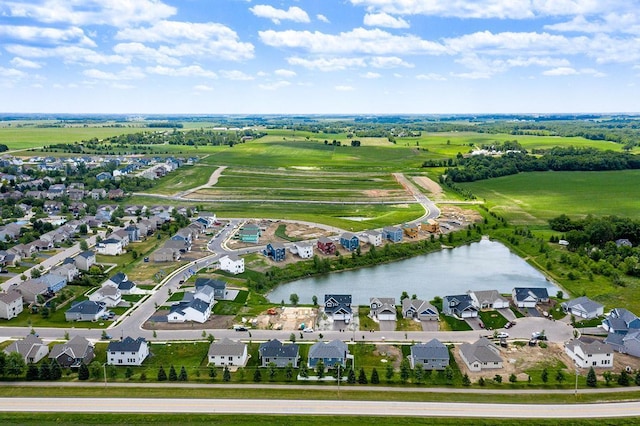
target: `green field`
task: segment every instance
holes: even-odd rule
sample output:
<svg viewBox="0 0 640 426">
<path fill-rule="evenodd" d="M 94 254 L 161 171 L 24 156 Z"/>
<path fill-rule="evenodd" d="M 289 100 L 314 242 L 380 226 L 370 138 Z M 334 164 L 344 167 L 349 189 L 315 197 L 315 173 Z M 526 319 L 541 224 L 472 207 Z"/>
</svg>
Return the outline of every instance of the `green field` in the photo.
<svg viewBox="0 0 640 426">
<path fill-rule="evenodd" d="M 541 172 L 525 173 L 476 182 L 459 184 L 464 188 L 469 190 L 479 198 L 486 200 L 488 207 L 503 216 L 512 224 L 546 225 L 549 219 L 564 214 L 577 218 L 590 214 L 598 216 L 615 215 L 640 219 L 640 210 L 637 203 L 640 198 L 640 186 L 636 184 L 640 179 L 640 169 L 619 171 L 585 172 Z"/>
</svg>

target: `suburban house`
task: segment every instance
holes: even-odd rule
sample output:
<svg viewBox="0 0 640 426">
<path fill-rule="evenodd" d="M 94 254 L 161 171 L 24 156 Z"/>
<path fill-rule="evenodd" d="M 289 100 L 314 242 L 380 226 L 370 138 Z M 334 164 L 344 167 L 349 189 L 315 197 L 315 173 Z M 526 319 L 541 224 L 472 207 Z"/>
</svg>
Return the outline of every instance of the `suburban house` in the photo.
<svg viewBox="0 0 640 426">
<path fill-rule="evenodd" d="M 602 328 L 611 333 L 621 334 L 623 335 L 633 330 L 640 329 L 640 319 L 633 313 L 623 308 L 613 308 L 602 322 Z"/>
<path fill-rule="evenodd" d="M 519 288 L 517 287 L 512 290 L 512 299 L 515 305 L 520 308 L 535 308 L 538 303 L 545 303 L 549 302 L 549 297 L 548 292 L 546 288 L 538 288 L 534 287 L 530 288 Z"/>
<path fill-rule="evenodd" d="M 239 341 L 234 341 L 224 337 L 222 340 L 218 340 L 211 343 L 208 352 L 208 363 L 217 367 L 234 366 L 243 367 L 246 363 L 248 359 L 247 345 Z"/>
<path fill-rule="evenodd" d="M 440 232 L 440 230 L 438 222 L 433 219 L 428 219 L 427 221 L 420 224 L 421 230 L 427 232 L 432 233 L 436 233 Z"/>
<path fill-rule="evenodd" d="M 326 237 L 321 237 L 318 239 L 317 246 L 318 250 L 322 253 L 328 255 L 334 254 L 336 250 L 336 246 L 334 241 Z"/>
<path fill-rule="evenodd" d="M 16 285 L 10 286 L 21 294 L 25 303 L 34 303 L 38 302 L 38 296 L 44 297 L 49 294 L 49 291 L 47 285 L 40 281 L 35 279 L 30 279 Z"/>
<path fill-rule="evenodd" d="M 276 242 L 274 243 L 268 243 L 266 247 L 263 251 L 264 255 L 271 258 L 272 260 L 277 262 L 285 260 L 286 254 L 286 249 L 283 243 Z"/>
<path fill-rule="evenodd" d="M 444 315 L 454 316 L 460 318 L 472 318 L 478 316 L 478 308 L 474 304 L 473 299 L 467 293 L 462 295 L 449 295 L 443 297 L 442 307 Z"/>
<path fill-rule="evenodd" d="M 130 225 L 126 227 L 125 226 L 124 230 L 127 234 L 130 242 L 139 241 L 140 241 L 142 236 L 140 232 L 140 229 L 135 225 Z"/>
<path fill-rule="evenodd" d="M 561 306 L 564 312 L 578 317 L 587 319 L 596 318 L 604 314 L 604 306 L 584 296 L 562 303 Z"/>
<path fill-rule="evenodd" d="M 439 321 L 439 312 L 435 307 L 426 301 L 422 300 L 405 298 L 402 302 L 402 316 L 405 318 L 410 318 L 422 321 Z"/>
<path fill-rule="evenodd" d="M 370 298 L 370 312 L 369 316 L 380 321 L 382 320 L 387 321 L 396 321 L 396 312 L 395 298 Z"/>
<path fill-rule="evenodd" d="M 308 242 L 294 242 L 290 250 L 293 254 L 297 254 L 300 258 L 305 259 L 309 259 L 313 257 L 313 245 Z"/>
<path fill-rule="evenodd" d="M 324 298 L 324 311 L 328 316 L 332 317 L 334 321 L 344 321 L 348 323 L 352 320 L 352 310 L 351 306 L 352 300 L 352 295 L 337 295 L 327 294 Z"/>
<path fill-rule="evenodd" d="M 228 272 L 234 274 L 238 274 L 243 273 L 245 269 L 244 258 L 241 258 L 234 254 L 230 254 L 223 256 L 219 259 L 220 269 Z"/>
<path fill-rule="evenodd" d="M 123 253 L 123 242 L 114 238 L 110 238 L 100 242 L 96 244 L 96 249 L 97 253 L 105 255 L 110 255 L 114 256 L 119 255 Z"/>
<path fill-rule="evenodd" d="M 412 238 L 416 238 L 419 234 L 420 226 L 415 224 L 404 224 L 402 227 L 403 232 L 407 237 Z"/>
<path fill-rule="evenodd" d="M 398 242 L 402 241 L 403 236 L 403 232 L 401 228 L 397 227 L 384 227 L 382 231 L 382 232 L 384 239 L 388 240 L 392 242 Z"/>
<path fill-rule="evenodd" d="M 96 262 L 96 257 L 93 251 L 88 250 L 80 253 L 75 258 L 75 263 L 78 269 L 84 271 L 88 271 Z"/>
<path fill-rule="evenodd" d="M 238 236 L 241 242 L 254 243 L 258 243 L 261 235 L 261 231 L 259 226 L 255 224 L 251 223 L 247 223 L 240 228 L 238 232 Z"/>
<path fill-rule="evenodd" d="M 105 285 L 93 292 L 89 297 L 90 301 L 102 303 L 106 307 L 114 307 L 118 305 L 122 300 L 122 295 L 119 289 L 111 285 Z"/>
<path fill-rule="evenodd" d="M 42 340 L 34 334 L 29 334 L 23 339 L 15 341 L 5 348 L 4 351 L 7 355 L 14 352 L 20 353 L 26 363 L 37 363 L 49 353 L 49 349 L 48 345 L 44 344 Z"/>
<path fill-rule="evenodd" d="M 73 259 L 67 258 L 62 264 L 51 269 L 52 274 L 60 275 L 66 277 L 67 283 L 74 280 L 80 273 L 79 269 L 77 268 Z"/>
<path fill-rule="evenodd" d="M 106 308 L 104 304 L 89 300 L 85 300 L 72 305 L 72 307 L 65 312 L 65 317 L 66 321 L 96 321 L 106 314 Z"/>
<path fill-rule="evenodd" d="M 369 230 L 371 231 L 367 231 L 366 236 L 369 244 L 373 246 L 381 246 L 383 241 L 382 233 L 374 230 Z"/>
<path fill-rule="evenodd" d="M 276 339 L 274 339 L 260 344 L 259 349 L 259 354 L 261 361 L 261 367 L 267 367 L 270 363 L 274 363 L 278 367 L 285 367 L 290 364 L 295 368 L 298 368 L 299 352 L 299 347 L 296 343 L 288 344 L 284 344 Z"/>
<path fill-rule="evenodd" d="M 411 348 L 411 352 L 409 359 L 412 370 L 418 365 L 421 365 L 424 370 L 443 370 L 449 365 L 450 359 L 449 349 L 437 339 L 433 339 L 426 343 L 415 344 Z"/>
<path fill-rule="evenodd" d="M 640 357 L 640 330 L 629 330 L 627 334 L 609 333 L 607 337 L 604 339 L 604 343 L 609 344 L 615 351 L 637 357 Z"/>
<path fill-rule="evenodd" d="M 94 346 L 85 338 L 81 336 L 75 336 L 67 342 L 54 345 L 48 357 L 51 360 L 56 360 L 59 365 L 64 368 L 69 367 L 74 368 L 78 367 L 82 364 L 89 365 L 94 358 Z"/>
<path fill-rule="evenodd" d="M 154 262 L 171 262 L 180 260 L 181 253 L 179 249 L 175 249 L 167 247 L 163 247 L 158 249 L 153 252 L 152 256 L 151 256 Z"/>
<path fill-rule="evenodd" d="M 356 235 L 352 233 L 346 232 L 347 233 L 343 233 L 340 237 L 340 243 L 342 247 L 349 251 L 355 251 L 359 246 L 359 239 Z"/>
<path fill-rule="evenodd" d="M 473 344 L 465 343 L 460 346 L 459 352 L 462 359 L 471 372 L 477 372 L 488 369 L 501 369 L 503 366 L 503 360 L 497 347 L 490 341 L 486 338 L 482 337 Z"/>
<path fill-rule="evenodd" d="M 346 367 L 346 360 L 353 357 L 349 355 L 349 351 L 347 345 L 342 341 L 337 339 L 330 342 L 324 342 L 320 341 L 316 343 L 309 348 L 308 365 L 309 368 L 314 368 L 321 359 L 326 369 L 327 368 L 332 368 L 339 364 L 343 367 Z"/>
<path fill-rule="evenodd" d="M 135 339 L 128 336 L 120 341 L 111 341 L 107 348 L 107 365 L 121 365 L 140 366 L 149 354 L 149 348 L 146 339 L 140 337 Z"/>
<path fill-rule="evenodd" d="M 612 346 L 596 339 L 590 339 L 584 337 L 571 341 L 565 344 L 565 352 L 574 362 L 577 367 L 582 368 L 599 367 L 612 368 L 614 355 Z"/>
<path fill-rule="evenodd" d="M 111 277 L 103 283 L 103 287 L 108 286 L 115 287 L 120 291 L 121 295 L 134 294 L 137 288 L 136 284 L 129 280 L 126 274 L 119 272 Z"/>
<path fill-rule="evenodd" d="M 23 297 L 18 291 L 14 290 L 9 290 L 9 291 L 0 293 L 0 318 L 4 319 L 9 320 L 19 315 L 23 310 Z"/>
<path fill-rule="evenodd" d="M 182 254 L 186 253 L 191 251 L 191 244 L 189 241 L 181 239 L 171 239 L 166 241 L 163 248 L 168 248 L 173 250 L 178 251 Z"/>
<path fill-rule="evenodd" d="M 171 323 L 180 323 L 190 321 L 199 323 L 203 323 L 207 321 L 211 314 L 212 305 L 198 298 L 194 298 L 193 300 L 186 302 L 180 302 L 171 306 L 169 314 L 167 316 L 167 321 Z"/>
<path fill-rule="evenodd" d="M 509 308 L 510 302 L 508 299 L 500 295 L 500 293 L 496 290 L 487 290 L 483 291 L 470 291 L 466 293 L 472 298 L 473 305 L 479 310 L 488 309 L 496 309 Z"/>
<path fill-rule="evenodd" d="M 67 276 L 52 273 L 48 273 L 43 275 L 39 278 L 41 282 L 47 286 L 48 291 L 54 293 L 59 291 L 66 286 L 68 281 Z"/>
<path fill-rule="evenodd" d="M 227 292 L 226 287 L 227 283 L 225 281 L 209 278 L 196 278 L 195 285 L 196 291 L 205 286 L 212 287 L 215 291 L 214 296 L 216 300 L 222 300 L 226 298 Z"/>
</svg>

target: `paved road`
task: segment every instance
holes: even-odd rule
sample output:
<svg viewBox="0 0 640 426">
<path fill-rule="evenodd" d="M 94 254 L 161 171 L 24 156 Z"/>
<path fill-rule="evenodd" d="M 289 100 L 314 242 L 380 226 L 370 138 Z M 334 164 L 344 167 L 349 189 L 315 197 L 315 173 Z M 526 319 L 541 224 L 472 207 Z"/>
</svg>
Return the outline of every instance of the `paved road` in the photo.
<svg viewBox="0 0 640 426">
<path fill-rule="evenodd" d="M 440 216 L 440 211 L 436 204 L 431 200 L 401 173 L 393 173 L 393 175 L 400 184 L 415 198 L 417 202 L 421 204 L 425 210 L 425 214 L 411 223 L 419 223 L 431 219 L 435 219 Z"/>
<path fill-rule="evenodd" d="M 640 416 L 640 402 L 625 402 L 601 404 L 546 404 L 533 406 L 525 404 L 498 404 L 426 402 L 325 400 L 280 400 L 276 401 L 267 399 L 192 399 L 116 398 L 0 398 L 0 411 L 5 412 L 139 413 L 184 413 L 241 414 L 314 415 L 352 415 L 375 416 L 430 417 L 518 418 L 538 419 L 545 418 L 612 418 Z"/>
</svg>

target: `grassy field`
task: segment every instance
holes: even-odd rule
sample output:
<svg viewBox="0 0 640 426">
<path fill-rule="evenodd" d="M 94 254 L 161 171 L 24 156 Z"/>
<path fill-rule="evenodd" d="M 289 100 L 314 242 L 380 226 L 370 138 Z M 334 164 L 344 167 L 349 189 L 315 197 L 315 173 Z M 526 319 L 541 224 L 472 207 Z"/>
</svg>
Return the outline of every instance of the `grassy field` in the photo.
<svg viewBox="0 0 640 426">
<path fill-rule="evenodd" d="M 598 216 L 611 215 L 640 218 L 640 212 L 637 201 L 640 197 L 640 186 L 636 184 L 640 179 L 640 170 L 626 170 L 620 171 L 586 172 L 544 172 L 526 173 L 469 183 L 459 184 L 464 188 L 469 190 L 479 198 L 487 201 L 488 207 L 503 216 L 512 224 L 546 225 L 548 220 L 561 214 L 566 214 L 574 218 L 581 217 L 591 214 Z"/>
<path fill-rule="evenodd" d="M 153 193 L 170 195 L 202 185 L 207 183 L 211 175 L 218 167 L 215 166 L 200 164 L 196 164 L 193 166 L 187 166 L 183 167 L 178 170 L 168 174 L 165 178 L 158 180 L 158 184 L 153 187 Z"/>
</svg>

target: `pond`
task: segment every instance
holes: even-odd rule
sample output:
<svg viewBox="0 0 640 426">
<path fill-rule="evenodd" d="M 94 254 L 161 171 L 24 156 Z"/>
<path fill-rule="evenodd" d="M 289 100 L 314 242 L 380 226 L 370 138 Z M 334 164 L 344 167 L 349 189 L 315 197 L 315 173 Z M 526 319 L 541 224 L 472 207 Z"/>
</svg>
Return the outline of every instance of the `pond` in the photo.
<svg viewBox="0 0 640 426">
<path fill-rule="evenodd" d="M 283 300 L 289 304 L 289 297 L 293 292 L 298 295 L 301 304 L 311 304 L 313 295 L 317 296 L 321 305 L 325 294 L 351 294 L 355 305 L 368 305 L 370 297 L 395 297 L 397 302 L 404 290 L 410 295 L 416 294 L 419 299 L 430 300 L 437 296 L 461 294 L 471 290 L 497 290 L 501 293 L 510 293 L 514 287 L 545 287 L 553 297 L 559 289 L 546 279 L 544 275 L 513 253 L 501 243 L 484 239 L 479 242 L 449 250 L 444 250 L 396 262 L 294 281 L 279 286 L 266 296 L 271 301 L 277 303 Z"/>
</svg>

